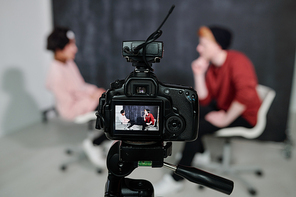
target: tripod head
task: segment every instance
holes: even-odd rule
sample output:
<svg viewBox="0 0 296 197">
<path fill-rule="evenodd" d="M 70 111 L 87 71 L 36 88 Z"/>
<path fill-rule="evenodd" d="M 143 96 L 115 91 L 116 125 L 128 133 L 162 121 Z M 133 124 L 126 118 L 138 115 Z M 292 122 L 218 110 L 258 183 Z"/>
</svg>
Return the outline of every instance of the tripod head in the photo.
<svg viewBox="0 0 296 197">
<path fill-rule="evenodd" d="M 107 158 L 108 178 L 105 189 L 105 197 L 126 197 L 130 196 L 149 197 L 154 197 L 154 191 L 153 186 L 148 180 L 137 180 L 126 178 L 125 177 L 132 173 L 137 167 L 142 166 L 160 167 L 164 166 L 174 171 L 178 175 L 183 177 L 191 182 L 205 186 L 229 195 L 233 189 L 234 183 L 230 180 L 214 175 L 196 168 L 185 166 L 176 166 L 162 161 L 164 158 L 171 155 L 172 147 L 172 143 L 168 142 L 164 146 L 163 142 L 157 142 L 144 145 L 142 144 L 129 143 L 118 141 L 110 148 Z"/>
</svg>

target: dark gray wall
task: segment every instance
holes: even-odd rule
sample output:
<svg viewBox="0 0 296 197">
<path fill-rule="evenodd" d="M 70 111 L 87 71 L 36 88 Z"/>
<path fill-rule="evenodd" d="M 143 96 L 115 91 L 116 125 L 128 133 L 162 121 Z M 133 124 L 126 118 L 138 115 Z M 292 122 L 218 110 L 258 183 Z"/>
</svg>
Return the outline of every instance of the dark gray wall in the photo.
<svg viewBox="0 0 296 197">
<path fill-rule="evenodd" d="M 155 72 L 161 82 L 193 86 L 193 78 L 190 63 L 199 56 L 195 50 L 198 41 L 196 31 L 199 26 L 217 24 L 226 26 L 233 30 L 235 36 L 232 48 L 243 52 L 253 61 L 260 84 L 266 85 L 276 90 L 277 95 L 268 115 L 268 124 L 266 132 L 259 138 L 263 140 L 283 141 L 286 137 L 286 129 L 294 61 L 296 36 L 296 0 L 251 0 L 247 1 L 227 0 L 209 0 L 205 1 L 199 0 L 173 0 L 169 1 L 159 0 L 140 1 L 136 0 L 87 0 L 83 1 L 75 0 L 53 0 L 54 25 L 61 25 L 70 27 L 76 33 L 77 43 L 79 50 L 76 61 L 85 80 L 91 83 L 108 88 L 110 83 L 117 79 L 123 79 L 133 70 L 132 66 L 121 57 L 121 44 L 123 40 L 144 40 L 159 26 L 173 3 L 177 6 L 163 28 L 163 34 L 158 40 L 164 41 L 165 52 L 163 58 L 159 64 L 154 64 Z"/>
<path fill-rule="evenodd" d="M 145 109 L 149 109 L 151 114 L 152 114 L 156 121 L 158 117 L 157 118 L 158 111 L 158 107 L 154 106 L 135 106 L 127 105 L 129 106 L 124 105 L 123 108 L 125 111 L 125 113 L 126 117 L 132 121 L 133 121 L 137 124 L 141 124 L 143 123 L 143 119 L 144 111 Z"/>
</svg>

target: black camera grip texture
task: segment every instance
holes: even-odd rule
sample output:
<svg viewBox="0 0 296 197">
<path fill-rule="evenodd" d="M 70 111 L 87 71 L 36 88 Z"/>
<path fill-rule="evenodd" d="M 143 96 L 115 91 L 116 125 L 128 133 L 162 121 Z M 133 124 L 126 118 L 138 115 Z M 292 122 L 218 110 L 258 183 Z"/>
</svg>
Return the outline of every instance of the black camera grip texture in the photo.
<svg viewBox="0 0 296 197">
<path fill-rule="evenodd" d="M 176 174 L 183 177 L 188 180 L 195 183 L 208 187 L 221 192 L 229 195 L 232 193 L 234 186 L 234 182 L 230 180 L 214 175 L 196 168 L 180 165 L 178 165 L 176 170 L 175 173 Z"/>
</svg>

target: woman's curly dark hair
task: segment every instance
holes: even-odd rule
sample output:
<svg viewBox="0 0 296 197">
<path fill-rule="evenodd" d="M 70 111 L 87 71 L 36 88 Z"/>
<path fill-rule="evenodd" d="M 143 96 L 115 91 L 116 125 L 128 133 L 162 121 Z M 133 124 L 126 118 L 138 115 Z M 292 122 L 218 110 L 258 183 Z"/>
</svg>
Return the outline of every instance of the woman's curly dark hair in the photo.
<svg viewBox="0 0 296 197">
<path fill-rule="evenodd" d="M 69 42 L 69 38 L 67 36 L 67 32 L 71 30 L 70 29 L 65 27 L 55 27 L 52 33 L 48 36 L 47 41 L 47 49 L 52 51 L 54 52 L 58 49 L 64 49 L 64 48 Z"/>
</svg>

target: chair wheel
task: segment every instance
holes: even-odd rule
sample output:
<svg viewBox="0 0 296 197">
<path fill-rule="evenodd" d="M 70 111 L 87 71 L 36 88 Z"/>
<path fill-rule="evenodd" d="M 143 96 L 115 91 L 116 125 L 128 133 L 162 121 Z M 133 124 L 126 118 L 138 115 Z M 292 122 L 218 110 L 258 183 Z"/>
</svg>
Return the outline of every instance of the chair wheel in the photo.
<svg viewBox="0 0 296 197">
<path fill-rule="evenodd" d="M 103 170 L 100 168 L 99 168 L 96 170 L 98 174 L 102 174 Z"/>
<path fill-rule="evenodd" d="M 291 159 L 292 154 L 291 151 L 287 151 L 285 154 L 285 158 L 287 159 Z"/>
<path fill-rule="evenodd" d="M 60 168 L 61 171 L 66 171 L 67 167 L 66 165 L 62 165 Z"/>
<path fill-rule="evenodd" d="M 250 193 L 253 197 L 254 196 L 258 193 L 257 192 L 255 189 L 251 188 L 252 189 L 248 189 L 249 195 Z"/>
<path fill-rule="evenodd" d="M 201 190 L 205 189 L 205 187 L 201 185 L 198 185 L 198 189 Z"/>
<path fill-rule="evenodd" d="M 223 157 L 221 156 L 220 155 L 217 159 L 218 164 L 219 163 L 222 163 L 223 161 Z"/>
<path fill-rule="evenodd" d="M 263 176 L 263 172 L 260 170 L 259 170 L 255 172 L 256 175 L 260 177 Z"/>
<path fill-rule="evenodd" d="M 66 154 L 71 155 L 73 154 L 73 151 L 69 149 L 67 149 L 66 152 Z"/>
</svg>

